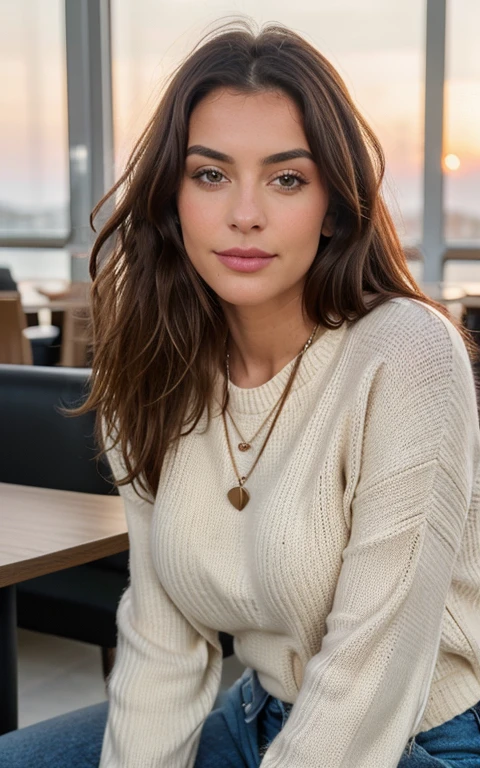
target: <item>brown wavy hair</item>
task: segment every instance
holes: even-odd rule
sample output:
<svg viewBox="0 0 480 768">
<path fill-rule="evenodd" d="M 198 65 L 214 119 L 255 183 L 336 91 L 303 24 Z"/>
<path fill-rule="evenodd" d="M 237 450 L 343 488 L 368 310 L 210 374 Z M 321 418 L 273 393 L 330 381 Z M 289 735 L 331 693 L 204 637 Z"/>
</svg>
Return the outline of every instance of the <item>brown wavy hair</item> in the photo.
<svg viewBox="0 0 480 768">
<path fill-rule="evenodd" d="M 217 296 L 193 268 L 184 247 L 175 204 L 184 169 L 190 116 L 196 104 L 214 89 L 224 87 L 248 94 L 264 91 L 281 91 L 295 101 L 303 116 L 305 134 L 336 216 L 334 236 L 320 238 L 318 251 L 306 277 L 302 307 L 310 321 L 330 329 L 357 320 L 393 297 L 408 297 L 421 300 L 446 315 L 460 331 L 472 359 L 476 357 L 476 346 L 467 330 L 454 320 L 443 306 L 426 296 L 415 282 L 380 190 L 385 162 L 379 142 L 355 106 L 341 77 L 321 53 L 295 32 L 273 22 L 256 31 L 250 22 L 243 19 L 223 24 L 205 36 L 172 75 L 159 104 L 131 154 L 122 177 L 92 211 L 91 223 L 108 200 L 116 207 L 96 238 L 90 262 L 94 357 L 89 397 L 81 411 L 97 408 L 97 423 L 121 448 L 126 474 L 118 484 L 134 483 L 154 497 L 167 451 L 196 427 L 204 411 L 210 419 L 214 382 L 223 363 L 228 326 Z M 377 294 L 367 304 L 364 293 Z"/>
</svg>

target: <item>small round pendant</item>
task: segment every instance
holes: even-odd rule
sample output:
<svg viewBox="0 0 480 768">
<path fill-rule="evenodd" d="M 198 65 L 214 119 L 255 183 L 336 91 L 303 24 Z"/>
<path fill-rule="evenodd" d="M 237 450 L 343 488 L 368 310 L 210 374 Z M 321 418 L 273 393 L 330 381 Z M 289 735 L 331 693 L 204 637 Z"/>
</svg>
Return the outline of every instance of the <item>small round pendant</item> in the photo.
<svg viewBox="0 0 480 768">
<path fill-rule="evenodd" d="M 244 452 L 250 449 L 251 447 L 252 446 L 248 443 L 244 442 L 240 442 L 238 445 L 239 450 L 243 452 Z"/>
<path fill-rule="evenodd" d="M 240 511 L 243 510 L 248 503 L 250 496 L 247 490 L 242 486 L 237 486 L 231 489 L 230 489 L 227 495 L 230 502 L 234 507 Z"/>
</svg>

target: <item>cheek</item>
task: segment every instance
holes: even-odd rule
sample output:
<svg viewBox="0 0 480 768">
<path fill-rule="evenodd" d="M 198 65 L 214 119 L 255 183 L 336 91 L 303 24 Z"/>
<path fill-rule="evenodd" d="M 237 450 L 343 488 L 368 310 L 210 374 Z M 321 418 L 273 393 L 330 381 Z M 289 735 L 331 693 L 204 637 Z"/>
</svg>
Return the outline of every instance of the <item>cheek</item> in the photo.
<svg viewBox="0 0 480 768">
<path fill-rule="evenodd" d="M 324 207 L 319 199 L 306 206 L 293 207 L 289 210 L 284 211 L 278 218 L 278 224 L 281 228 L 287 241 L 293 245 L 296 243 L 299 245 L 303 244 L 307 247 L 312 244 L 316 248 L 321 232 Z"/>
<path fill-rule="evenodd" d="M 201 198 L 195 194 L 195 190 L 191 190 L 178 197 L 178 209 L 182 224 L 182 228 L 185 244 L 189 242 L 191 246 L 200 246 L 211 239 L 212 232 L 216 231 L 221 214 L 220 206 L 209 199 L 204 193 Z"/>
</svg>

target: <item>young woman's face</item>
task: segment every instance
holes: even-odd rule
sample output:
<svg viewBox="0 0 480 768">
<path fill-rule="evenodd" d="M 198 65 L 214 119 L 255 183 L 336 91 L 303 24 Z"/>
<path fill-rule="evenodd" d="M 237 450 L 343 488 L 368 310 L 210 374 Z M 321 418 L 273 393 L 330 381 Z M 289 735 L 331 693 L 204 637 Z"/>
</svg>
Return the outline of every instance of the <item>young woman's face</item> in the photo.
<svg viewBox="0 0 480 768">
<path fill-rule="evenodd" d="M 191 115 L 185 171 L 177 201 L 185 248 L 193 266 L 223 302 L 236 306 L 281 306 L 301 295 L 306 274 L 317 252 L 321 232 L 331 236 L 330 216 L 326 216 L 328 198 L 306 140 L 299 110 L 289 97 L 277 91 L 246 95 L 221 88 L 211 93 L 198 104 Z M 240 249 L 239 255 L 220 255 L 231 249 Z M 251 257 L 254 248 L 270 256 Z"/>
</svg>

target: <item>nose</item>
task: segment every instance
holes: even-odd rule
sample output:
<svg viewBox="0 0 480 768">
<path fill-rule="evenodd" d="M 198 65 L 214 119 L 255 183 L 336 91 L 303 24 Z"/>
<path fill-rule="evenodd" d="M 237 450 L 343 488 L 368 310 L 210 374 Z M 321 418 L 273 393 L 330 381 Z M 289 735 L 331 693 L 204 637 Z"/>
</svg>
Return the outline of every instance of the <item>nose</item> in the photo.
<svg viewBox="0 0 480 768">
<path fill-rule="evenodd" d="M 251 183 L 247 186 L 239 185 L 236 190 L 232 190 L 232 196 L 228 214 L 228 223 L 230 228 L 246 233 L 252 229 L 263 229 L 266 224 L 266 216 L 259 193 Z"/>
</svg>

